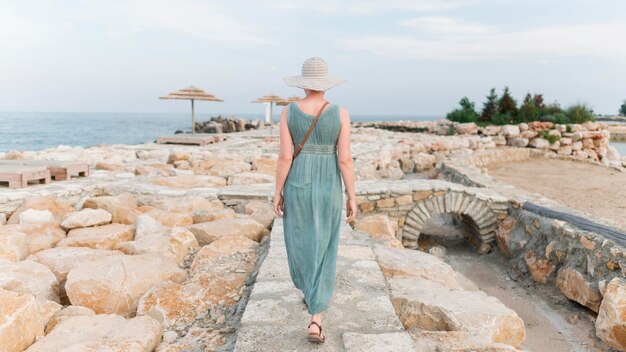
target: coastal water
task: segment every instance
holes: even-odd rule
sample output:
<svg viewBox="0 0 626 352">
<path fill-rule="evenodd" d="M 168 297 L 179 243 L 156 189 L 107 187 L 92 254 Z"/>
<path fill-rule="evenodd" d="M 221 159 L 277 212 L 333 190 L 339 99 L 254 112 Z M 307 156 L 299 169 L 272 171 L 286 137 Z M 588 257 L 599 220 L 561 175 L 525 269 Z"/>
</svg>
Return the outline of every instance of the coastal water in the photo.
<svg viewBox="0 0 626 352">
<path fill-rule="evenodd" d="M 167 135 L 172 134 L 177 130 L 190 131 L 190 113 L 70 113 L 48 112 L 0 112 L 0 153 L 12 150 L 39 150 L 60 145 L 75 146 L 90 146 L 98 144 L 136 144 L 155 140 L 160 135 Z M 362 121 L 437 120 L 437 116 L 385 115 L 352 115 L 352 121 Z M 235 116 L 247 119 L 263 119 L 263 114 L 235 114 Z M 626 155 L 626 143 L 612 142 L 621 155 Z M 217 114 L 197 114 L 195 118 L 199 121 L 207 120 Z M 274 120 L 278 121 L 278 116 L 274 116 Z M 231 114 L 222 114 L 227 117 Z"/>
<path fill-rule="evenodd" d="M 178 130 L 188 132 L 191 128 L 191 118 L 189 113 L 68 113 L 46 112 L 0 112 L 0 153 L 12 150 L 39 150 L 60 145 L 75 146 L 90 146 L 98 144 L 136 144 L 155 140 L 159 135 L 169 135 Z M 409 120 L 435 120 L 433 116 L 417 116 L 399 115 L 381 116 L 353 115 L 352 121 L 395 121 L 404 119 Z M 249 119 L 264 119 L 264 114 L 234 114 L 234 116 Z M 196 114 L 196 121 L 204 121 L 218 114 Z M 275 115 L 273 121 L 278 121 L 279 117 Z M 223 114 L 224 117 L 232 114 Z"/>
</svg>

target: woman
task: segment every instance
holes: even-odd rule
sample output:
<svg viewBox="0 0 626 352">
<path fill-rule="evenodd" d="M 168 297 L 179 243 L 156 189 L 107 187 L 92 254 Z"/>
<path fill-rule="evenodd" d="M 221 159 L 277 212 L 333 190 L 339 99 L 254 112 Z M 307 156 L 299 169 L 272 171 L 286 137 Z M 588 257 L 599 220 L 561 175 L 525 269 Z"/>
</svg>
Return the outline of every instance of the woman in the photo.
<svg viewBox="0 0 626 352">
<path fill-rule="evenodd" d="M 278 216 L 284 218 L 283 225 L 290 275 L 295 286 L 302 291 L 308 313 L 312 315 L 307 339 L 312 342 L 325 342 L 321 324 L 321 313 L 327 309 L 334 289 L 336 257 L 340 232 L 343 196 L 341 177 L 347 194 L 346 209 L 346 223 L 354 221 L 356 214 L 356 204 L 354 190 L 354 171 L 350 147 L 350 117 L 345 109 L 335 104 L 327 104 L 324 97 L 325 91 L 346 81 L 328 77 L 327 65 L 321 58 L 313 57 L 305 61 L 302 67 L 302 75 L 283 78 L 286 84 L 304 89 L 306 98 L 290 104 L 282 111 L 280 122 L 280 150 L 277 166 L 274 210 Z M 318 113 L 319 117 L 311 133 L 297 156 L 293 158 L 294 147 L 300 144 Z"/>
</svg>

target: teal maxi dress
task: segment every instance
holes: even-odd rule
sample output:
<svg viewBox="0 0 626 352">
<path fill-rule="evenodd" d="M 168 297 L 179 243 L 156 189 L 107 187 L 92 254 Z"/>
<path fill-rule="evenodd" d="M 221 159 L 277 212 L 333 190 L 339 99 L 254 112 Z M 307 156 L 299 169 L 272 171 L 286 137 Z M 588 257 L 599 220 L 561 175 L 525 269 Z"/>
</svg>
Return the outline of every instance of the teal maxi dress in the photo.
<svg viewBox="0 0 626 352">
<path fill-rule="evenodd" d="M 322 113 L 301 151 L 293 161 L 283 189 L 284 208 L 283 219 L 283 226 L 290 276 L 295 286 L 303 292 L 309 314 L 315 314 L 324 311 L 328 306 L 335 286 L 336 261 L 340 232 L 343 195 L 341 175 L 338 165 L 337 148 L 340 126 L 339 105 L 329 104 Z M 295 146 L 299 145 L 315 117 L 305 113 L 293 102 L 288 109 L 288 128 Z"/>
</svg>

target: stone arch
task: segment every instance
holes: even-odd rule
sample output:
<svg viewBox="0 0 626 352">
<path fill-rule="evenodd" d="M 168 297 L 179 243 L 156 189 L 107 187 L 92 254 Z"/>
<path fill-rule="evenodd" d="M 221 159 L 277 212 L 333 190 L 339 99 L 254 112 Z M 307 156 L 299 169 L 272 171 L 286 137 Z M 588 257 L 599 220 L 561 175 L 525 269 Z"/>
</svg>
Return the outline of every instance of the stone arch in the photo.
<svg viewBox="0 0 626 352">
<path fill-rule="evenodd" d="M 430 218 L 438 214 L 451 213 L 457 215 L 460 219 L 468 218 L 473 221 L 465 221 L 474 234 L 474 238 L 470 238 L 470 242 L 479 247 L 479 251 L 484 252 L 484 249 L 480 249 L 481 245 L 486 245 L 486 250 L 489 250 L 495 239 L 495 232 L 498 226 L 498 212 L 491 208 L 491 201 L 488 197 L 484 197 L 462 191 L 450 190 L 432 193 L 426 197 L 414 202 L 412 207 L 407 213 L 402 230 L 401 237 L 403 245 L 407 248 L 417 248 L 417 242 L 423 226 Z"/>
</svg>

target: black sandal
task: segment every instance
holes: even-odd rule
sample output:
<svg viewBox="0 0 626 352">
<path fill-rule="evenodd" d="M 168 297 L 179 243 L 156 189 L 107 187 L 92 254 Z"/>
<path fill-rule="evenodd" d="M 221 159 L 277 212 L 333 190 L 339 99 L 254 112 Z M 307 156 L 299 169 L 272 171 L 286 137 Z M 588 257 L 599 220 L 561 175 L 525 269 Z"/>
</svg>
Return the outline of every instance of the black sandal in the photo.
<svg viewBox="0 0 626 352">
<path fill-rule="evenodd" d="M 322 343 L 325 341 L 325 337 L 322 333 L 322 329 L 321 325 L 316 322 L 313 321 L 309 324 L 308 329 L 313 324 L 317 325 L 319 329 L 319 333 L 313 333 L 309 332 L 308 337 L 308 341 L 311 342 L 318 343 Z"/>
</svg>

